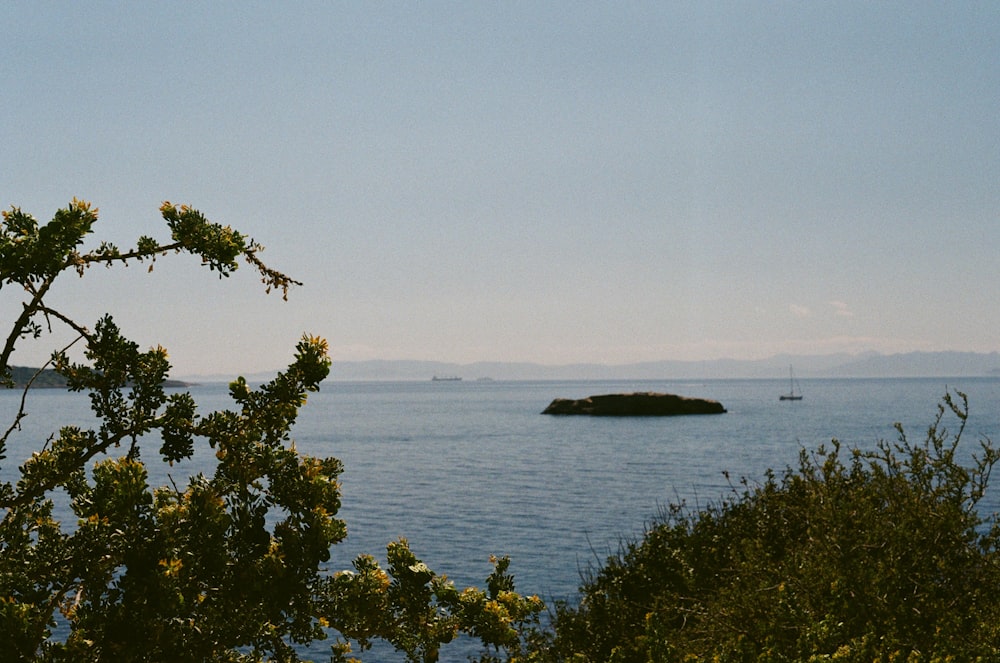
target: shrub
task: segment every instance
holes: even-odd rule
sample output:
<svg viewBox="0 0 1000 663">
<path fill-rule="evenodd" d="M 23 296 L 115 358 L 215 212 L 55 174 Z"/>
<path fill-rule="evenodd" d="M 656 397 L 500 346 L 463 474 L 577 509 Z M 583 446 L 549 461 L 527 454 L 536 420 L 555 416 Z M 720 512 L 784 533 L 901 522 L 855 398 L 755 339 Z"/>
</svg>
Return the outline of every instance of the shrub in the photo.
<svg viewBox="0 0 1000 663">
<path fill-rule="evenodd" d="M 354 560 L 355 572 L 331 574 L 329 550 L 346 536 L 346 524 L 339 518 L 341 461 L 297 453 L 290 434 L 300 409 L 328 375 L 331 363 L 325 339 L 303 334 L 289 368 L 255 389 L 241 377 L 229 384 L 234 408 L 201 414 L 191 393 L 164 391 L 170 365 L 165 348 L 144 350 L 124 336 L 110 315 L 100 316 L 92 329 L 51 305 L 48 295 L 57 278 L 68 272 L 84 277 L 90 267 L 153 261 L 174 253 L 191 253 L 223 277 L 236 271 L 239 258 L 257 271 L 267 290 L 286 292 L 297 282 L 260 262 L 260 245 L 227 226 L 212 223 L 194 208 L 165 203 L 159 208 L 172 236 L 168 243 L 141 236 L 133 249 L 123 251 L 104 241 L 93 251 L 82 248 L 97 219 L 97 209 L 76 199 L 45 225 L 17 208 L 4 212 L 0 224 L 0 287 L 24 299 L 0 349 L 0 386 L 21 382 L 24 390 L 10 425 L 0 429 L 0 463 L 28 413 L 28 390 L 47 374 L 15 372 L 10 361 L 19 342 L 63 324 L 76 339 L 50 358 L 58 379 L 69 391 L 87 393 L 96 422 L 92 430 L 66 425 L 44 440 L 16 472 L 16 481 L 0 480 L 0 661 L 298 661 L 302 645 L 331 637 L 331 660 L 348 661 L 352 642 L 362 649 L 384 639 L 412 661 L 436 662 L 441 647 L 463 632 L 494 648 L 517 653 L 523 628 L 544 608 L 538 598 L 516 594 L 506 558 L 496 559 L 485 590 L 461 590 L 419 561 L 403 539 L 387 545 L 388 572 L 367 555 Z M 217 461 L 204 472 L 168 486 L 150 486 L 148 468 L 190 459 L 197 448 L 213 450 Z M 54 496 L 68 498 L 72 516 L 61 522 L 54 517 Z M 79 342 L 84 361 L 72 361 L 68 350 Z M 59 411 L 43 413 L 58 420 Z"/>
<path fill-rule="evenodd" d="M 877 661 L 994 660 L 1000 650 L 1000 529 L 994 516 L 985 519 L 976 511 L 999 453 L 984 439 L 966 467 L 956 458 L 968 413 L 967 398 L 946 394 L 923 443 L 912 444 L 899 424 L 896 442 L 880 441 L 872 452 L 844 447 L 837 440 L 812 452 L 801 451 L 797 467 L 767 474 L 760 484 L 743 479 L 728 497 L 695 513 L 679 503 L 666 509 L 639 541 L 628 542 L 598 570 L 584 579 L 579 606 L 556 605 L 551 632 L 538 634 L 532 655 L 537 661 L 822 661 Z M 958 431 L 951 435 L 943 424 L 946 415 L 958 421 Z"/>
</svg>

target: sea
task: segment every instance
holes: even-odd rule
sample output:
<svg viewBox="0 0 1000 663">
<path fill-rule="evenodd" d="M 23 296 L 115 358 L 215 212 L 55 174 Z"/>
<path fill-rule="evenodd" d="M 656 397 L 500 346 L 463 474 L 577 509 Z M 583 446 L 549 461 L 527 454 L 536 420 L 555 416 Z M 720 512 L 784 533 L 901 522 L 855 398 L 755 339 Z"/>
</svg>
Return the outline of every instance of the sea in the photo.
<svg viewBox="0 0 1000 663">
<path fill-rule="evenodd" d="M 683 502 L 694 510 L 741 491 L 740 479 L 759 481 L 767 470 L 796 466 L 801 449 L 813 450 L 835 438 L 845 445 L 871 449 L 879 440 L 896 440 L 898 421 L 912 443 L 923 441 L 945 393 L 966 393 L 970 410 L 959 455 L 968 458 L 985 438 L 1000 441 L 1000 378 L 910 378 L 902 379 L 799 379 L 802 401 L 779 401 L 788 388 L 788 380 L 496 381 L 325 382 L 320 392 L 310 395 L 292 432 L 297 450 L 307 454 L 337 457 L 343 461 L 341 518 L 347 522 L 348 538 L 333 548 L 329 571 L 349 569 L 355 556 L 367 552 L 384 561 L 385 544 L 404 536 L 419 559 L 460 586 L 482 586 L 491 569 L 490 555 L 509 556 L 518 592 L 538 595 L 549 604 L 575 601 L 581 578 L 642 533 L 669 504 Z M 721 415 L 617 418 L 541 415 L 552 399 L 637 391 L 665 392 L 720 401 L 728 411 Z M 27 415 L 0 465 L 0 480 L 16 477 L 16 467 L 61 424 L 90 424 L 87 397 L 58 390 L 33 390 L 28 396 Z M 215 456 L 204 444 L 190 461 L 155 470 L 153 481 L 183 483 L 192 473 L 210 473 Z M 226 384 L 203 384 L 189 388 L 203 412 L 231 407 Z M 0 391 L 0 422 L 10 422 L 20 400 L 18 391 Z M 470 642 L 457 642 L 442 649 L 442 661 L 461 661 L 477 651 Z M 979 507 L 984 516 L 1000 509 L 1000 486 L 993 485 Z M 382 646 L 361 657 L 366 661 L 404 661 L 402 655 Z M 301 651 L 304 657 L 327 661 L 330 643 L 319 642 Z M 954 434 L 961 422 L 946 412 L 942 424 Z M 147 459 L 153 459 L 158 444 L 151 439 Z"/>
</svg>

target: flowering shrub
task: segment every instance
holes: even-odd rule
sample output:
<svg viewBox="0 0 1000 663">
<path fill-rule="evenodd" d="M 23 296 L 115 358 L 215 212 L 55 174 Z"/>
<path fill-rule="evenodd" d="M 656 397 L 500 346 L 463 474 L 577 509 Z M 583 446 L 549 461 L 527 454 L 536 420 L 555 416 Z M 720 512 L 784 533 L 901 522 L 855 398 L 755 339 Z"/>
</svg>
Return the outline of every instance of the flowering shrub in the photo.
<svg viewBox="0 0 1000 663">
<path fill-rule="evenodd" d="M 65 426 L 57 431 L 20 467 L 17 482 L 0 482 L 0 636 L 3 661 L 297 661 L 299 645 L 333 636 L 332 660 L 347 660 L 352 642 L 364 649 L 375 638 L 387 640 L 415 661 L 437 661 L 440 647 L 463 631 L 490 645 L 518 652 L 520 629 L 543 609 L 540 600 L 518 596 L 506 571 L 509 560 L 497 560 L 486 590 L 459 591 L 420 562 L 402 540 L 388 545 L 389 572 L 381 571 L 370 556 L 357 559 L 354 574 L 332 574 L 325 567 L 332 546 L 346 537 L 346 524 L 338 518 L 340 461 L 297 453 L 289 435 L 299 410 L 328 374 L 330 363 L 325 340 L 305 334 L 297 344 L 294 362 L 273 380 L 253 390 L 241 377 L 229 384 L 234 408 L 200 415 L 191 393 L 163 390 L 170 367 L 166 351 L 159 346 L 145 351 L 123 336 L 110 315 L 100 316 L 92 330 L 49 305 L 46 296 L 55 279 L 70 269 L 82 277 L 90 266 L 150 262 L 166 254 L 188 252 L 225 278 L 237 270 L 239 257 L 258 272 L 267 290 L 278 289 L 285 297 L 295 280 L 264 265 L 257 255 L 262 247 L 230 228 L 211 223 L 193 208 L 166 203 L 160 208 L 173 240 L 164 244 L 144 235 L 128 252 L 106 242 L 88 253 L 80 248 L 97 220 L 97 210 L 76 199 L 44 226 L 17 208 L 4 212 L 0 236 L 0 287 L 24 296 L 0 354 L 0 378 L 12 386 L 11 358 L 20 339 L 41 336 L 53 323 L 67 325 L 84 345 L 83 362 L 71 361 L 67 348 L 56 350 L 50 362 L 72 392 L 86 392 L 98 422 L 93 429 Z M 150 487 L 146 463 L 174 463 L 191 457 L 199 444 L 213 449 L 217 460 L 212 476 L 197 475 L 181 486 Z M 76 523 L 60 523 L 53 516 L 53 494 L 67 494 Z M 24 397 L 19 410 L 0 440 L 0 462 L 27 409 Z M 66 637 L 52 636 L 57 623 Z"/>
</svg>

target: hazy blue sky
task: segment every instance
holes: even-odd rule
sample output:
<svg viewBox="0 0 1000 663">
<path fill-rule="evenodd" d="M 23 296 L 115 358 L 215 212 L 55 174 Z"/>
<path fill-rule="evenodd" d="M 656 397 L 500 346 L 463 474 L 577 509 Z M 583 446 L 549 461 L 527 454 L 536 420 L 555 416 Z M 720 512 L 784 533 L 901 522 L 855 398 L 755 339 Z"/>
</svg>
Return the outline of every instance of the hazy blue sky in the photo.
<svg viewBox="0 0 1000 663">
<path fill-rule="evenodd" d="M 168 237 L 157 209 L 162 200 L 191 204 L 213 219 L 240 228 L 267 246 L 263 259 L 305 282 L 287 301 L 265 295 L 248 269 L 221 283 L 191 259 L 162 260 L 150 276 L 142 268 L 95 272 L 82 282 L 69 278 L 55 294 L 60 304 L 91 321 L 107 309 L 139 343 L 166 345 L 179 374 L 250 372 L 284 366 L 303 330 L 329 338 L 335 359 L 521 360 L 551 363 L 766 357 L 780 352 L 1000 350 L 1000 8 L 998 2 L 844 2 L 479 2 L 3 3 L 0 48 L 0 207 L 18 206 L 44 220 L 75 196 L 92 201 L 102 212 L 97 236 L 128 245 L 142 233 Z M 6 288 L 0 301 L 5 318 L 18 305 Z M 35 359 L 27 345 L 19 363 Z"/>
</svg>

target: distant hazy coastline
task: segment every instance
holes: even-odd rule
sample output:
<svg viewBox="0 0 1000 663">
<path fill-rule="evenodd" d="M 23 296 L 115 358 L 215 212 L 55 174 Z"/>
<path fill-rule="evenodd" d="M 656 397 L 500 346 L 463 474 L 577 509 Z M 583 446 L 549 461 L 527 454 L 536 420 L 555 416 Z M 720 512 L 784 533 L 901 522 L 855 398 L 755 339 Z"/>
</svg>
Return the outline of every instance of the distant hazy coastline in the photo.
<svg viewBox="0 0 1000 663">
<path fill-rule="evenodd" d="M 24 388 L 30 381 L 32 388 L 63 388 L 67 385 L 65 378 L 51 369 L 45 369 L 40 372 L 38 368 L 17 366 L 10 367 L 15 387 Z M 189 382 L 171 379 L 164 381 L 164 387 L 173 388 L 190 386 Z"/>
<path fill-rule="evenodd" d="M 412 360 L 338 361 L 335 355 L 329 381 L 389 381 L 430 380 L 435 375 L 453 375 L 463 378 L 462 384 L 484 378 L 499 380 L 579 380 L 624 379 L 647 380 L 670 379 L 758 379 L 787 378 L 789 366 L 794 366 L 796 378 L 996 377 L 1000 377 L 1000 353 L 946 352 L 914 352 L 886 355 L 877 353 L 814 355 L 779 355 L 759 360 L 663 361 L 615 365 L 587 364 L 548 365 L 533 363 L 480 362 L 465 364 Z M 228 381 L 236 376 L 190 376 L 183 379 L 195 381 Z M 249 379 L 269 379 L 274 373 L 245 375 Z"/>
</svg>

